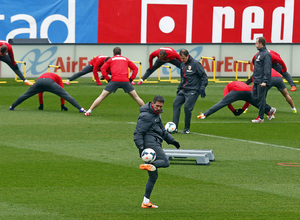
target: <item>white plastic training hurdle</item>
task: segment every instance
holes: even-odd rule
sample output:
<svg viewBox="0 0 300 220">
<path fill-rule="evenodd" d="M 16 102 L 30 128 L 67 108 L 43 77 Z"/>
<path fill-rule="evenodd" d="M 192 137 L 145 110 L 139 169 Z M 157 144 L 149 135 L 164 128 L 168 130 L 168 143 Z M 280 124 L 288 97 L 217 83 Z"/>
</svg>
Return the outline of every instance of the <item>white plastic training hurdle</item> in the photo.
<svg viewBox="0 0 300 220">
<path fill-rule="evenodd" d="M 196 160 L 196 164 L 203 165 L 209 165 L 210 163 L 210 161 L 215 161 L 215 157 L 212 150 L 206 150 L 188 149 L 164 149 L 164 151 L 169 158 L 169 159 L 176 158 L 195 158 Z"/>
</svg>

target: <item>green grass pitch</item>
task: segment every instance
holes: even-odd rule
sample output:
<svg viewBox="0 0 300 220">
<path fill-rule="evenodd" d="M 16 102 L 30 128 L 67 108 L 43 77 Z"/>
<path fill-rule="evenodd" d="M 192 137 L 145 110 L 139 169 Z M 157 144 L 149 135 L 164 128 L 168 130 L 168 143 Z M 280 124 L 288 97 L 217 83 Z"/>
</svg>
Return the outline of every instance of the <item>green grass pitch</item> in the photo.
<svg viewBox="0 0 300 220">
<path fill-rule="evenodd" d="M 159 170 L 159 177 L 150 200 L 160 208 L 156 209 L 144 209 L 140 208 L 147 179 L 147 172 L 139 169 L 141 162 L 133 140 L 133 134 L 140 107 L 121 90 L 111 95 L 87 117 L 80 113 L 70 103 L 66 102 L 69 112 L 60 112 L 60 98 L 50 93 L 44 93 L 44 111 L 38 111 L 38 95 L 34 96 L 15 108 L 15 111 L 9 111 L 9 107 L 28 87 L 11 79 L 5 79 L 7 84 L 0 84 L 1 99 L 0 104 L 0 219 L 139 219 L 279 219 L 300 219 L 300 126 L 299 114 L 293 114 L 290 107 L 281 94 L 274 87 L 268 92 L 267 102 L 277 108 L 275 119 L 268 121 L 265 117 L 265 123 L 254 124 L 250 121 L 257 116 L 258 110 L 251 106 L 247 113 L 236 118 L 226 107 L 204 120 L 195 117 L 208 109 L 222 98 L 225 84 L 210 82 L 206 90 L 207 95 L 204 99 L 199 98 L 193 111 L 190 135 L 174 134 L 175 139 L 180 142 L 182 149 L 213 149 L 216 161 L 207 166 L 195 165 L 195 160 L 187 159 L 172 160 L 169 168 Z M 156 94 L 163 95 L 166 99 L 162 116 L 163 123 L 172 121 L 172 104 L 176 94 L 177 85 L 164 82 L 157 84 L 145 84 L 135 87 L 141 98 L 146 102 L 151 101 Z M 66 91 L 74 97 L 87 110 L 94 100 L 101 92 L 105 85 L 100 86 L 86 78 L 78 78 L 79 83 L 65 86 Z M 290 92 L 299 111 L 300 107 L 300 91 Z M 184 113 L 182 108 L 179 130 L 184 128 Z M 295 166 L 279 166 L 278 163 L 293 163 Z M 235 102 L 234 107 L 241 107 L 244 102 Z M 174 148 L 164 143 L 164 148 Z"/>
</svg>

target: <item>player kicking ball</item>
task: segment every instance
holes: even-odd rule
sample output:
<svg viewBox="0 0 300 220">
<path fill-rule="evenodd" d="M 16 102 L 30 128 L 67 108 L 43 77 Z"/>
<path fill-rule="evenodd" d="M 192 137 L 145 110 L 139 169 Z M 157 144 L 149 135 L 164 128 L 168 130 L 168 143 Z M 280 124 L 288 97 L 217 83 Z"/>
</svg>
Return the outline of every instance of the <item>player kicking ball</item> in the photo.
<svg viewBox="0 0 300 220">
<path fill-rule="evenodd" d="M 141 156 L 145 148 L 151 148 L 155 152 L 156 158 L 153 162 L 149 163 L 141 164 L 139 169 L 148 171 L 148 180 L 146 184 L 144 196 L 141 208 L 158 208 L 158 206 L 150 202 L 150 197 L 153 190 L 155 184 L 158 178 L 158 168 L 166 168 L 170 166 L 169 160 L 162 148 L 162 144 L 163 140 L 169 144 L 174 145 L 177 149 L 181 148 L 179 142 L 175 141 L 171 134 L 166 131 L 163 125 L 160 115 L 163 111 L 162 110 L 164 103 L 164 99 L 160 94 L 154 97 L 153 102 L 148 102 L 140 108 L 140 114 L 138 118 L 136 128 L 134 132 L 134 138 L 135 144 L 139 151 L 139 155 Z"/>
</svg>

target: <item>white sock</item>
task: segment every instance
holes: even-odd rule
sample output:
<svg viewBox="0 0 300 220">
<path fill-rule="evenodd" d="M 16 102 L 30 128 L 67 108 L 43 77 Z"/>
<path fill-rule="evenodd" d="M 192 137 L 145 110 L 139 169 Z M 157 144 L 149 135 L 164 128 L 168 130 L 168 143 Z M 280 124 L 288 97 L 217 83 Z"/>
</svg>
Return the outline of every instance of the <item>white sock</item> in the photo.
<svg viewBox="0 0 300 220">
<path fill-rule="evenodd" d="M 25 83 L 29 81 L 27 80 L 26 78 L 24 81 Z"/>
<path fill-rule="evenodd" d="M 292 110 L 296 110 L 295 106 L 293 109 L 292 107 Z"/>
<path fill-rule="evenodd" d="M 145 80 L 141 79 L 139 80 L 142 82 Z"/>
<path fill-rule="evenodd" d="M 147 204 L 151 201 L 149 199 L 144 196 L 143 201 L 144 204 Z"/>
</svg>

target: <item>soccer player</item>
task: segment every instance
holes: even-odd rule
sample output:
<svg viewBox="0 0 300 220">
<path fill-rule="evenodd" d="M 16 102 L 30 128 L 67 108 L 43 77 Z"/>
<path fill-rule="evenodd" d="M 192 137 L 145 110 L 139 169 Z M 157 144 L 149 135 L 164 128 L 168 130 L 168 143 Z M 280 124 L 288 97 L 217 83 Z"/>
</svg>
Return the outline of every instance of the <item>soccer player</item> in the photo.
<svg viewBox="0 0 300 220">
<path fill-rule="evenodd" d="M 121 48 L 116 46 L 113 50 L 113 57 L 108 60 L 101 68 L 101 72 L 103 76 L 108 82 L 108 83 L 100 95 L 93 103 L 90 108 L 85 114 L 86 116 L 90 116 L 91 112 L 95 108 L 110 94 L 115 92 L 119 88 L 123 88 L 124 92 L 129 94 L 138 104 L 140 106 L 144 105 L 144 101 L 140 98 L 131 84 L 131 83 L 135 78 L 137 74 L 138 69 L 134 63 L 127 58 L 121 55 Z M 130 78 L 128 78 L 128 67 L 132 72 Z M 108 75 L 108 69 L 111 73 L 111 79 Z"/>
<path fill-rule="evenodd" d="M 197 116 L 197 118 L 202 119 L 204 119 L 219 110 L 226 106 L 230 109 L 235 116 L 238 116 L 242 114 L 248 107 L 251 104 L 257 108 L 259 108 L 258 104 L 253 100 L 251 89 L 246 83 L 239 81 L 233 81 L 226 85 L 224 89 L 224 98 L 212 107 L 207 111 Z M 236 109 L 233 107 L 232 103 L 241 100 L 246 101 L 242 108 Z M 269 115 L 270 114 L 275 112 L 274 107 L 272 111 L 271 112 L 272 107 L 267 104 L 265 106 L 265 114 Z M 273 116 L 267 118 L 267 119 L 271 120 Z"/>
<path fill-rule="evenodd" d="M 278 53 L 274 51 L 269 49 L 270 50 L 268 50 L 271 56 L 272 60 L 272 68 L 276 70 L 279 73 L 287 80 L 291 87 L 291 91 L 296 91 L 296 85 L 293 80 L 291 76 L 287 71 L 287 68 L 284 62 Z M 254 63 L 255 57 L 254 55 L 252 62 Z"/>
<path fill-rule="evenodd" d="M 150 197 L 155 184 L 158 178 L 158 172 L 157 168 L 165 168 L 169 167 L 170 163 L 165 153 L 162 148 L 162 142 L 165 141 L 169 144 L 174 145 L 177 149 L 181 148 L 179 142 L 175 141 L 173 137 L 166 131 L 163 125 L 160 114 L 163 112 L 162 108 L 164 104 L 164 99 L 161 95 L 156 95 L 152 102 L 147 103 L 140 108 L 140 114 L 138 118 L 136 127 L 134 133 L 134 140 L 135 144 L 139 151 L 140 157 L 142 152 L 146 148 L 152 148 L 156 153 L 156 160 L 149 164 L 141 164 L 140 169 L 148 171 L 148 180 L 146 184 L 145 192 L 141 208 L 157 208 L 159 207 L 150 202 Z"/>
<path fill-rule="evenodd" d="M 192 111 L 200 94 L 202 99 L 206 96 L 205 89 L 208 83 L 207 75 L 202 66 L 201 63 L 193 58 L 186 49 L 182 49 L 179 54 L 182 61 L 181 68 L 181 81 L 178 86 L 177 91 L 177 95 L 173 103 L 173 121 L 176 125 L 175 133 L 178 132 L 178 127 L 181 109 L 181 108 L 184 103 L 185 121 L 185 126 L 182 134 L 190 134 L 190 126 Z"/>
<path fill-rule="evenodd" d="M 264 116 L 266 101 L 266 97 L 268 88 L 270 85 L 271 81 L 271 77 L 272 59 L 270 54 L 266 47 L 266 41 L 264 37 L 258 37 L 256 40 L 255 47 L 260 51 L 256 54 L 254 63 L 253 82 L 253 97 L 254 101 L 258 103 L 259 108 L 259 112 L 258 117 L 252 120 L 253 123 L 257 123 L 264 122 Z M 273 112 L 273 109 L 269 110 Z M 272 112 L 271 115 L 273 114 Z"/>
<path fill-rule="evenodd" d="M 33 85 L 33 83 L 24 78 L 24 77 L 19 68 L 17 64 L 14 59 L 14 54 L 12 48 L 12 46 L 8 43 L 4 41 L 0 40 L 0 61 L 2 61 L 6 63 L 18 76 L 18 77 L 24 81 L 25 85 Z"/>
<path fill-rule="evenodd" d="M 56 74 L 50 72 L 46 72 L 39 77 L 34 85 L 32 86 L 22 95 L 10 106 L 10 110 L 15 110 L 13 109 L 27 99 L 35 95 L 35 94 L 39 94 L 39 110 L 43 110 L 44 105 L 43 104 L 43 92 L 47 91 L 55 94 L 61 97 L 61 111 L 68 111 L 68 109 L 65 105 L 65 100 L 66 100 L 71 103 L 74 107 L 78 109 L 80 113 L 85 112 L 86 112 L 84 108 L 82 108 L 76 100 L 64 90 L 63 82 L 62 81 L 61 77 Z"/>
<path fill-rule="evenodd" d="M 271 75 L 271 84 L 268 90 L 273 86 L 277 88 L 277 90 L 281 92 L 281 93 L 285 98 L 287 102 L 288 102 L 292 109 L 291 109 L 293 113 L 297 113 L 297 109 L 296 109 L 292 98 L 289 94 L 286 87 L 281 75 L 276 70 L 272 68 Z M 252 77 L 246 81 L 246 85 L 247 83 L 249 85 L 252 81 Z"/>
<path fill-rule="evenodd" d="M 66 85 L 70 85 L 70 81 L 72 81 L 82 76 L 91 72 L 93 72 L 94 77 L 96 81 L 97 85 L 101 85 L 101 82 L 99 78 L 98 72 L 102 66 L 110 57 L 105 56 L 101 55 L 99 55 L 90 60 L 89 65 L 88 65 L 85 67 L 79 72 L 75 74 L 71 77 L 66 80 L 65 83 Z"/>
<path fill-rule="evenodd" d="M 272 67 L 271 78 L 271 84 L 270 88 L 274 86 L 275 87 L 280 91 L 285 98 L 287 102 L 288 102 L 291 107 L 291 109 L 293 113 L 297 113 L 297 111 L 294 104 L 292 97 L 289 94 L 286 87 L 281 75 L 275 70 Z"/>
<path fill-rule="evenodd" d="M 173 49 L 169 47 L 164 47 L 160 48 L 151 53 L 149 57 L 149 67 L 146 71 L 144 75 L 141 79 L 137 84 L 140 85 L 142 84 L 144 80 L 145 80 L 157 69 L 161 66 L 168 62 L 174 65 L 179 68 L 180 68 L 181 63 L 181 59 L 177 52 Z M 152 66 L 153 60 L 156 56 L 158 58 L 155 62 Z"/>
</svg>

